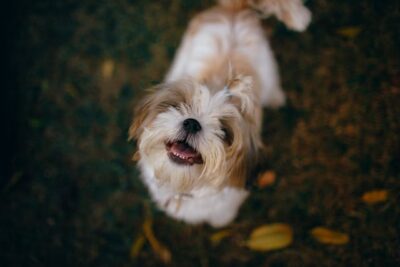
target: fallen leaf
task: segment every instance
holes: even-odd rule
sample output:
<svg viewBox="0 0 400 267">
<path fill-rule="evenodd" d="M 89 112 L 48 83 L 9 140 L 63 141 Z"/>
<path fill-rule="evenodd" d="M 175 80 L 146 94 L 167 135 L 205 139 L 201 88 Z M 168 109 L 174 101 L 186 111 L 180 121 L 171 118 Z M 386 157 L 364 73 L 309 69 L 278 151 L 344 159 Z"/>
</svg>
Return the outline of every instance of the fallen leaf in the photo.
<svg viewBox="0 0 400 267">
<path fill-rule="evenodd" d="M 140 235 L 135 241 L 132 245 L 130 250 L 130 254 L 131 258 L 136 258 L 139 254 L 145 242 L 145 237 L 142 235 Z"/>
<path fill-rule="evenodd" d="M 285 224 L 276 223 L 276 224 L 263 225 L 253 230 L 249 238 L 246 242 L 246 246 L 253 250 L 260 251 L 267 251 L 279 249 L 289 246 L 293 240 L 293 233 L 292 229 L 289 225 Z"/>
<path fill-rule="evenodd" d="M 264 188 L 268 186 L 273 184 L 275 182 L 276 178 L 276 173 L 273 171 L 266 171 L 258 177 L 257 184 L 259 188 Z"/>
<path fill-rule="evenodd" d="M 388 197 L 388 191 L 386 190 L 375 190 L 371 191 L 364 193 L 361 200 L 368 204 L 372 204 L 380 202 L 386 201 Z"/>
<path fill-rule="evenodd" d="M 221 230 L 223 231 L 219 231 L 211 235 L 210 240 L 214 246 L 219 244 L 223 239 L 231 235 L 232 234 L 230 230 Z"/>
<path fill-rule="evenodd" d="M 337 34 L 350 38 L 354 38 L 360 33 L 361 29 L 360 27 L 356 27 L 352 26 L 354 27 L 346 27 L 340 28 L 336 31 L 337 33 Z"/>
<path fill-rule="evenodd" d="M 107 59 L 102 63 L 101 70 L 103 78 L 107 79 L 111 78 L 111 77 L 113 73 L 115 68 L 115 64 L 113 60 L 109 59 Z"/>
<path fill-rule="evenodd" d="M 171 254 L 167 247 L 166 247 L 157 240 L 153 232 L 152 227 L 152 223 L 151 219 L 146 219 L 146 220 L 143 225 L 143 231 L 145 236 L 149 242 L 153 250 L 158 257 L 166 264 L 170 263 L 171 261 Z"/>
<path fill-rule="evenodd" d="M 311 230 L 311 234 L 318 242 L 326 244 L 337 245 L 341 245 L 345 244 L 349 242 L 349 236 L 345 233 L 338 232 L 324 227 L 316 227 Z"/>
</svg>

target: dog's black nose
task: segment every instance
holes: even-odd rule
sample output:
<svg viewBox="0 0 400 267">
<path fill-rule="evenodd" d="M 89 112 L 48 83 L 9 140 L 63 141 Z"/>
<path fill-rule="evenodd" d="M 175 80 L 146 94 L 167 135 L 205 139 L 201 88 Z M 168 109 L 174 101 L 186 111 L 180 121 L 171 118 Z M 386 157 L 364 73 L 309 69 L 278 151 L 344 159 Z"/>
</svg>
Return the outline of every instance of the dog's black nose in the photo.
<svg viewBox="0 0 400 267">
<path fill-rule="evenodd" d="M 202 129 L 200 123 L 196 120 L 192 118 L 190 118 L 183 121 L 183 127 L 186 132 L 191 133 L 196 133 L 200 131 Z"/>
</svg>

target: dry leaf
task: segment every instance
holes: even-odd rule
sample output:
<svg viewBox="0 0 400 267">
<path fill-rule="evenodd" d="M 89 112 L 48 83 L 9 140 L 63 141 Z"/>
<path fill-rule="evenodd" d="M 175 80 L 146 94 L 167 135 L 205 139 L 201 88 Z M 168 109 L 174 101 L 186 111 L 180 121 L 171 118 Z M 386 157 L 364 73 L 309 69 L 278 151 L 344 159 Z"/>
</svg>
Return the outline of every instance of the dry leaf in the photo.
<svg viewBox="0 0 400 267">
<path fill-rule="evenodd" d="M 113 73 L 115 68 L 115 64 L 113 60 L 109 59 L 107 59 L 102 63 L 101 70 L 103 78 L 107 79 L 111 78 L 111 77 Z"/>
<path fill-rule="evenodd" d="M 221 230 L 223 231 L 219 231 L 211 235 L 210 240 L 214 246 L 219 244 L 223 239 L 231 235 L 232 234 L 230 230 Z"/>
<path fill-rule="evenodd" d="M 166 264 L 170 263 L 171 261 L 171 254 L 169 250 L 162 244 L 157 240 L 153 232 L 152 227 L 152 223 L 151 219 L 146 219 L 146 220 L 143 225 L 143 231 L 153 250 L 158 257 Z"/>
<path fill-rule="evenodd" d="M 250 237 L 246 242 L 246 246 L 253 250 L 262 251 L 266 251 L 280 249 L 288 246 L 292 243 L 293 239 L 293 233 L 292 229 L 289 225 L 276 223 L 276 224 L 263 225 L 263 226 L 257 228 L 251 233 Z"/>
<path fill-rule="evenodd" d="M 321 227 L 317 227 L 312 229 L 311 234 L 318 242 L 326 244 L 338 245 L 342 245 L 348 243 L 349 241 L 349 236 L 345 233 L 343 233 L 331 230 L 327 228 Z"/>
<path fill-rule="evenodd" d="M 145 241 L 145 237 L 142 235 L 140 235 L 135 241 L 132 245 L 130 250 L 130 254 L 131 258 L 136 258 L 139 254 L 143 246 Z"/>
<path fill-rule="evenodd" d="M 337 30 L 337 34 L 350 38 L 354 38 L 360 33 L 361 29 L 360 27 L 342 27 L 344 28 L 340 28 Z"/>
<path fill-rule="evenodd" d="M 276 173 L 273 171 L 266 171 L 258 177 L 257 184 L 259 188 L 264 188 L 268 186 L 273 184 L 275 182 L 276 178 Z"/>
<path fill-rule="evenodd" d="M 388 197 L 388 191 L 386 190 L 372 190 L 374 191 L 370 191 L 363 194 L 362 199 L 365 203 L 370 204 L 386 201 Z"/>
</svg>

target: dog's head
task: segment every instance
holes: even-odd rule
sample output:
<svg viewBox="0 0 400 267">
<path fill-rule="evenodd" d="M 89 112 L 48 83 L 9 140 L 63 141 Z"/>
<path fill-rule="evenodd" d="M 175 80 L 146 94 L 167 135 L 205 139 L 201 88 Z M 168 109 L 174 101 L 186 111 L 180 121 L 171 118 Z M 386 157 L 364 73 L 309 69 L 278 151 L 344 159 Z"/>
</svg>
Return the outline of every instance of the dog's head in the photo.
<svg viewBox="0 0 400 267">
<path fill-rule="evenodd" d="M 204 85 L 189 79 L 159 85 L 143 100 L 136 110 L 133 122 L 129 131 L 129 137 L 137 140 L 141 163 L 152 169 L 159 182 L 169 186 L 179 192 L 183 192 L 206 185 L 218 187 L 228 182 L 243 183 L 256 156 L 257 151 L 261 143 L 259 139 L 259 128 L 257 116 L 260 116 L 260 109 L 257 98 L 252 90 L 252 79 L 248 77 L 238 77 L 231 80 L 224 89 L 216 92 L 211 91 Z"/>
</svg>

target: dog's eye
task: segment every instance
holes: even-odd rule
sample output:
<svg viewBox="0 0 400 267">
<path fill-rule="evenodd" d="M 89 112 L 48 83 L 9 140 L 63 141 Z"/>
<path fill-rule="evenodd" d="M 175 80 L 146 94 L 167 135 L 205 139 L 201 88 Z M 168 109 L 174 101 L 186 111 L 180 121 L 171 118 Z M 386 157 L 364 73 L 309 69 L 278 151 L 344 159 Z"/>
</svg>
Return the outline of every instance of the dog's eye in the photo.
<svg viewBox="0 0 400 267">
<path fill-rule="evenodd" d="M 224 133 L 224 138 L 223 138 L 225 142 L 229 145 L 231 145 L 233 141 L 233 134 L 230 130 L 229 128 L 225 127 L 224 127 L 221 129 Z"/>
<path fill-rule="evenodd" d="M 176 104 L 172 104 L 169 106 L 179 111 L 181 109 L 180 106 L 181 105 Z"/>
<path fill-rule="evenodd" d="M 172 108 L 179 111 L 180 109 L 180 105 L 177 103 L 173 103 L 165 102 L 160 105 L 163 106 L 165 109 Z"/>
<path fill-rule="evenodd" d="M 220 118 L 219 120 L 221 128 L 221 130 L 224 134 L 221 138 L 227 145 L 231 146 L 234 140 L 234 136 L 233 131 L 229 123 L 229 118 Z"/>
</svg>

